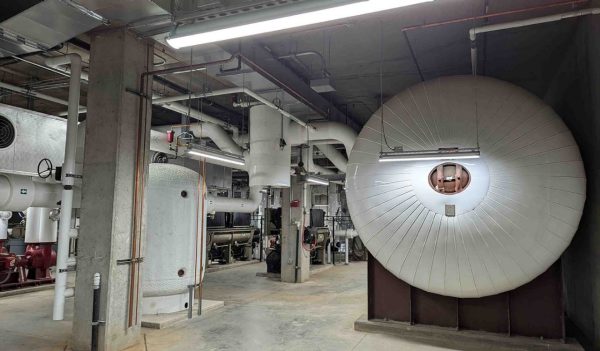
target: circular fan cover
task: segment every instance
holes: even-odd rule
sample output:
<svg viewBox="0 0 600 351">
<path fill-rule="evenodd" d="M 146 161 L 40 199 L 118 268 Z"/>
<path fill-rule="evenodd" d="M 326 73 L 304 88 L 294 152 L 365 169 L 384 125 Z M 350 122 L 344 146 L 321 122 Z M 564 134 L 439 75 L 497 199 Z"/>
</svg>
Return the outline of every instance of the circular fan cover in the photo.
<svg viewBox="0 0 600 351">
<path fill-rule="evenodd" d="M 350 214 L 361 238 L 372 255 L 395 276 L 416 287 L 433 293 L 462 298 L 488 296 L 514 289 L 532 280 L 551 266 L 568 246 L 578 227 L 585 201 L 586 187 L 585 173 L 578 147 L 567 127 L 551 108 L 526 91 L 508 83 L 485 77 L 458 76 L 442 78 L 419 84 L 395 96 L 370 118 L 358 137 L 350 156 L 347 174 L 347 197 Z M 389 151 L 389 147 L 402 146 L 405 151 L 460 147 L 467 148 L 475 147 L 479 141 L 481 153 L 480 159 L 379 162 L 379 150 Z M 469 172 L 468 186 L 460 186 L 460 191 L 440 191 L 440 186 L 451 188 L 462 174 L 454 168 L 434 170 L 450 161 Z M 382 111 L 385 139 L 381 133 Z"/>
<path fill-rule="evenodd" d="M 0 149 L 6 148 L 10 146 L 14 142 L 15 136 L 15 130 L 13 125 L 11 121 L 4 117 L 0 115 Z"/>
</svg>

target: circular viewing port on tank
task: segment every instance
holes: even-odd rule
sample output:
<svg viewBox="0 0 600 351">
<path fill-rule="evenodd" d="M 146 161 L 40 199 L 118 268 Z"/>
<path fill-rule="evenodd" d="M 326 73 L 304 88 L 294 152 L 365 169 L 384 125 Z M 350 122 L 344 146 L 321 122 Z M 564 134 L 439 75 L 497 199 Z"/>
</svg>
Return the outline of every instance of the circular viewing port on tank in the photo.
<svg viewBox="0 0 600 351">
<path fill-rule="evenodd" d="M 449 195 L 457 194 L 465 190 L 469 186 L 470 180 L 470 172 L 463 166 L 457 163 L 447 162 L 437 166 L 429 173 L 429 183 L 433 190 L 439 193 Z"/>
</svg>

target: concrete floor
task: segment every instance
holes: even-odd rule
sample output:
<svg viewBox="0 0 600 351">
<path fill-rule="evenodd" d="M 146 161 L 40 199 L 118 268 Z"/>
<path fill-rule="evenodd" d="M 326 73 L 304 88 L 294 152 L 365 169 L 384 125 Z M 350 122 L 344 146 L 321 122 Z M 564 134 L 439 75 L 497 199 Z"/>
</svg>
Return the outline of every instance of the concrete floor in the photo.
<svg viewBox="0 0 600 351">
<path fill-rule="evenodd" d="M 253 350 L 400 350 L 429 351 L 450 349 L 422 345 L 386 335 L 370 334 L 354 331 L 353 324 L 358 317 L 366 312 L 366 263 L 362 262 L 347 266 L 341 265 L 314 275 L 309 282 L 301 284 L 288 284 L 256 276 L 257 271 L 266 270 L 265 264 L 255 264 L 205 275 L 204 299 L 225 300 L 225 307 L 208 313 L 203 316 L 170 329 L 157 330 L 143 329 L 145 343 L 126 351 Z M 65 350 L 70 332 L 70 322 L 52 322 L 51 317 L 52 291 L 44 291 L 0 299 L 0 349 L 10 351 L 28 351 Z M 68 304 L 67 317 L 72 316 L 72 301 Z"/>
</svg>

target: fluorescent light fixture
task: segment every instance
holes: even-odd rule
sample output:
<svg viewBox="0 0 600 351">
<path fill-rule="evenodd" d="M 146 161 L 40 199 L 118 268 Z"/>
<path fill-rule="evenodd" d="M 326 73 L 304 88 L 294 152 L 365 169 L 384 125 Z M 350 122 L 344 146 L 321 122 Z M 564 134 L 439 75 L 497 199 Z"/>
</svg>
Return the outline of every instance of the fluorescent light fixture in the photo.
<svg viewBox="0 0 600 351">
<path fill-rule="evenodd" d="M 170 73 L 173 74 L 182 74 L 195 72 L 200 71 L 205 71 L 206 69 L 206 67 L 202 67 L 198 68 L 182 71 Z"/>
<path fill-rule="evenodd" d="M 316 184 L 321 185 L 329 185 L 329 180 L 313 175 L 308 175 L 305 177 L 305 181 L 308 183 Z"/>
<path fill-rule="evenodd" d="M 321 23 L 384 11 L 416 4 L 434 1 L 435 0 L 365 0 L 328 8 L 311 10 L 296 14 L 288 15 L 282 14 L 266 18 L 261 18 L 259 10 L 253 21 L 249 19 L 246 23 L 232 22 L 237 18 L 245 18 L 239 15 L 231 17 L 230 21 L 218 20 L 231 24 L 221 28 L 213 26 L 207 26 L 211 23 L 196 26 L 190 24 L 190 31 L 185 30 L 178 34 L 177 32 L 166 39 L 167 43 L 175 49 L 197 45 L 217 42 L 232 39 L 279 31 Z M 192 32 L 192 28 L 198 29 Z M 286 8 L 282 7 L 282 11 Z"/>
<path fill-rule="evenodd" d="M 186 155 L 196 156 L 192 158 L 198 158 L 198 157 L 211 159 L 220 161 L 231 164 L 245 166 L 245 160 L 242 156 L 225 152 L 220 150 L 204 146 L 194 146 L 193 148 L 185 151 Z"/>
<path fill-rule="evenodd" d="M 436 150 L 412 151 L 403 151 L 381 152 L 379 158 L 379 162 L 391 162 L 414 161 L 443 160 L 472 159 L 476 159 L 480 157 L 480 148 L 449 148 L 445 149 L 443 148 Z"/>
</svg>

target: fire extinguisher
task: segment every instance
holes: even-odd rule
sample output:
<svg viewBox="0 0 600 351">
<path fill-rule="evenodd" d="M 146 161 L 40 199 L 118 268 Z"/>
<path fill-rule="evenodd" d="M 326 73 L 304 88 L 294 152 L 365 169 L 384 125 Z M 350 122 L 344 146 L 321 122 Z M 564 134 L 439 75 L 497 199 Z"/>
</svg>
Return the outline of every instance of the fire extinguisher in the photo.
<svg viewBox="0 0 600 351">
<path fill-rule="evenodd" d="M 169 130 L 168 132 L 167 130 L 167 140 L 170 144 L 171 143 L 174 141 L 174 132 L 173 130 Z"/>
</svg>

